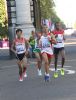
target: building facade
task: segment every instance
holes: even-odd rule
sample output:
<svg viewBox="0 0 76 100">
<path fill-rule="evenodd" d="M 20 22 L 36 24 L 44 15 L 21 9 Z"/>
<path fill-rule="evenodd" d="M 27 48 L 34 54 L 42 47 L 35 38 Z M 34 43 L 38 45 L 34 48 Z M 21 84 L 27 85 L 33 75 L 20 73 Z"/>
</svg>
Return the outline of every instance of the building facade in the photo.
<svg viewBox="0 0 76 100">
<path fill-rule="evenodd" d="M 25 37 L 28 38 L 32 30 L 35 30 L 33 23 L 34 23 L 34 18 L 33 14 L 34 16 L 33 11 L 33 1 L 31 0 L 32 1 L 28 0 L 7 0 L 7 4 L 8 18 L 8 23 L 9 37 L 11 37 L 10 40 L 12 37 L 12 40 L 15 36 L 15 30 L 19 28 L 21 28 L 23 31 Z"/>
</svg>

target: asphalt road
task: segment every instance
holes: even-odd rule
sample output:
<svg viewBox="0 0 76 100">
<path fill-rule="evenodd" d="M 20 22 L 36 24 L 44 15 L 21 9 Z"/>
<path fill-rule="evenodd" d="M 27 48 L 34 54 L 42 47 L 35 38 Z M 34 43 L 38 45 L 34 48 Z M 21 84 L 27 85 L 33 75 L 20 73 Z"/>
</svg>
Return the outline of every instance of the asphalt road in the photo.
<svg viewBox="0 0 76 100">
<path fill-rule="evenodd" d="M 42 66 L 42 73 L 43 73 L 42 77 L 40 77 L 37 75 L 36 60 L 34 59 L 29 59 L 28 64 L 28 68 L 27 72 L 28 76 L 23 82 L 19 82 L 18 79 L 18 67 L 16 63 L 16 59 L 11 59 L 13 60 L 7 59 L 0 59 L 0 100 L 76 100 L 76 48 L 75 44 L 71 45 L 67 45 L 65 46 L 66 54 L 66 62 L 64 68 L 65 66 L 65 76 L 62 77 L 60 74 L 60 57 L 59 60 L 58 65 L 59 73 L 59 77 L 56 79 L 53 78 L 54 69 L 53 62 L 52 60 L 52 66 L 50 67 L 51 69 L 50 74 L 51 78 L 50 82 L 45 82 L 44 79 L 44 66 Z"/>
</svg>

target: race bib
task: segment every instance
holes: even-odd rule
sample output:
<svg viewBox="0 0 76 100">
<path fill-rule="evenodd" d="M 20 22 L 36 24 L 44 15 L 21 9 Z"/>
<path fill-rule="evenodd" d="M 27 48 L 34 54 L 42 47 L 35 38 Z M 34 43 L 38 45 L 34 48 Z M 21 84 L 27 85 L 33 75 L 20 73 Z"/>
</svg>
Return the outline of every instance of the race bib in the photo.
<svg viewBox="0 0 76 100">
<path fill-rule="evenodd" d="M 62 43 L 63 39 L 63 35 L 59 34 L 58 33 L 57 39 L 56 37 L 57 42 Z"/>
<path fill-rule="evenodd" d="M 48 37 L 44 37 L 42 40 L 42 48 L 45 48 L 50 47 L 50 43 L 48 39 Z"/>
<path fill-rule="evenodd" d="M 17 44 L 16 47 L 16 49 L 18 53 L 23 51 L 24 53 L 25 49 L 25 45 L 23 44 Z"/>
<path fill-rule="evenodd" d="M 42 47 L 44 48 L 49 47 L 50 47 L 50 43 L 43 43 Z"/>
</svg>

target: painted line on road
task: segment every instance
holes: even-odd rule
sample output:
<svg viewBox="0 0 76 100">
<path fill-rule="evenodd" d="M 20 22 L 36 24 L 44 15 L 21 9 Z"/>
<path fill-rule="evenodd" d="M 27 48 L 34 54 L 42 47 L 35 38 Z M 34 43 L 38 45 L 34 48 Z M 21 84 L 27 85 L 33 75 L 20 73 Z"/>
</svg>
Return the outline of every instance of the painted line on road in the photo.
<svg viewBox="0 0 76 100">
<path fill-rule="evenodd" d="M 76 59 L 70 59 L 68 60 L 64 60 L 68 62 L 71 61 L 76 61 Z M 62 61 L 57 61 L 60 62 Z"/>
<path fill-rule="evenodd" d="M 69 60 L 65 60 L 68 61 L 76 61 L 76 59 L 71 59 Z"/>
<path fill-rule="evenodd" d="M 10 65 L 6 66 L 1 66 L 1 68 L 8 68 L 17 67 L 19 65 Z M 37 63 L 32 63 L 34 64 L 28 64 L 26 65 L 31 65 L 29 66 L 34 65 Z M 69 67 L 73 67 L 71 66 L 63 66 L 69 68 Z M 59 68 L 60 67 L 62 66 L 58 64 Z M 49 66 L 53 65 L 54 67 L 54 64 L 52 64 Z"/>
<path fill-rule="evenodd" d="M 0 63 L 1 68 L 8 68 L 17 67 L 18 65 L 17 64 L 13 65 L 2 66 Z M 27 65 L 31 66 L 36 65 L 36 62 L 33 62 L 29 61 Z M 67 62 L 72 61 L 76 61 L 76 59 L 71 59 L 73 60 L 66 60 Z M 68 68 L 73 67 L 71 66 L 66 66 L 66 65 L 63 67 Z M 58 64 L 59 67 L 62 67 L 60 66 L 62 65 Z M 54 65 L 53 62 L 51 65 L 55 66 Z M 57 61 L 60 62 L 62 61 Z"/>
<path fill-rule="evenodd" d="M 10 68 L 18 66 L 16 65 L 10 65 L 6 66 L 1 66 L 1 68 Z"/>
<path fill-rule="evenodd" d="M 75 74 L 76 72 L 75 70 L 70 70 L 66 68 L 63 69 L 68 73 L 66 74 Z M 55 68 L 49 68 L 50 71 L 55 71 Z M 62 69 L 60 68 L 56 69 L 59 71 Z"/>
<path fill-rule="evenodd" d="M 57 66 L 61 67 L 62 66 L 58 64 Z M 73 67 L 71 66 L 63 66 L 66 67 Z M 52 64 L 49 66 L 53 65 L 55 64 Z"/>
<path fill-rule="evenodd" d="M 65 47 L 69 47 L 67 46 L 71 47 L 71 46 L 75 47 L 76 45 L 76 44 L 66 44 Z"/>
<path fill-rule="evenodd" d="M 66 74 L 75 74 L 76 72 L 75 70 L 66 69 L 69 67 L 73 67 L 71 66 L 64 66 L 64 70 L 68 73 Z M 13 65 L 9 66 L 3 66 L 0 68 L 10 68 L 18 66 L 16 65 Z M 55 68 L 49 68 L 50 71 L 55 71 Z M 62 69 L 60 68 L 56 69 L 59 71 Z M 54 65 L 53 63 L 52 65 Z M 59 64 L 58 66 L 60 66 Z M 65 67 L 66 67 L 66 68 L 65 69 Z"/>
</svg>

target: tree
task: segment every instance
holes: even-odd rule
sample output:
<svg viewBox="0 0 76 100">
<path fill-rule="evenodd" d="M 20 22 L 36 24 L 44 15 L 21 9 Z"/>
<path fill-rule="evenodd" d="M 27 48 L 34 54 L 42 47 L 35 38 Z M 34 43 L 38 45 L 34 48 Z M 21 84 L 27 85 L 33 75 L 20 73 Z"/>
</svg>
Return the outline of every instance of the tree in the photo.
<svg viewBox="0 0 76 100">
<path fill-rule="evenodd" d="M 41 12 L 41 18 L 44 19 L 52 19 L 50 20 L 54 23 L 60 21 L 61 21 L 61 20 L 56 13 L 55 8 L 54 10 L 55 4 L 56 3 L 52 0 L 40 0 L 40 4 Z"/>
<path fill-rule="evenodd" d="M 2 36 L 2 37 L 7 35 L 7 21 L 6 14 L 5 1 L 4 0 L 0 0 L 0 36 Z"/>
<path fill-rule="evenodd" d="M 57 16 L 57 15 L 55 11 L 54 10 L 51 14 L 51 21 L 54 23 L 62 20 Z"/>
<path fill-rule="evenodd" d="M 40 0 L 40 4 L 41 12 L 41 17 L 45 19 L 47 19 L 51 17 L 51 13 L 52 13 L 54 9 L 52 8 L 56 5 L 55 4 L 53 0 Z"/>
</svg>

